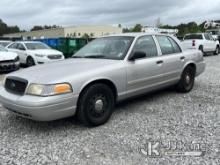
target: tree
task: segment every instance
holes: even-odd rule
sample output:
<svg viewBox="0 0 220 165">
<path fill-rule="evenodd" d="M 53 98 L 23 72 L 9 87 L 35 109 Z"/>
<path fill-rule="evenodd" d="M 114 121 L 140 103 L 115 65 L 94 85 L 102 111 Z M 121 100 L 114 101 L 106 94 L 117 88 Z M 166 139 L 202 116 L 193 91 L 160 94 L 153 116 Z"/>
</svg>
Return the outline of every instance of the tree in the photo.
<svg viewBox="0 0 220 165">
<path fill-rule="evenodd" d="M 45 29 L 41 26 L 35 25 L 37 26 L 35 26 L 29 31 L 33 31 L 41 30 Z"/>
<path fill-rule="evenodd" d="M 30 31 L 42 30 L 47 29 L 59 28 L 61 26 L 54 25 L 50 26 L 50 25 L 39 26 L 41 25 L 35 25 Z"/>
<path fill-rule="evenodd" d="M 13 33 L 20 32 L 20 30 L 18 26 L 9 26 L 0 19 L 0 36 L 2 36 L 4 34 Z"/>
<path fill-rule="evenodd" d="M 140 24 L 136 24 L 134 28 L 133 27 L 132 32 L 141 32 L 142 31 L 142 27 L 144 27 Z"/>
</svg>

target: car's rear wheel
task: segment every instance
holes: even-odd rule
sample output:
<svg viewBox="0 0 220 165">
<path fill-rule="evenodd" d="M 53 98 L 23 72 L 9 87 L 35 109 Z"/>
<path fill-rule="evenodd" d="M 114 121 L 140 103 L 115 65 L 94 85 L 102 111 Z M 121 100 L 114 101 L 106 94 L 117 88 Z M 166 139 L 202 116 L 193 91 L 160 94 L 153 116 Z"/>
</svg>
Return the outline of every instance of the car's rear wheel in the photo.
<svg viewBox="0 0 220 165">
<path fill-rule="evenodd" d="M 79 101 L 77 107 L 77 117 L 79 121 L 86 125 L 91 126 L 98 126 L 103 124 L 107 122 L 111 116 L 114 106 L 115 101 L 113 92 L 112 91 L 107 85 L 103 84 L 95 84 L 86 88 L 80 96 Z"/>
<path fill-rule="evenodd" d="M 189 92 L 193 89 L 194 85 L 195 77 L 195 69 L 193 67 L 189 66 L 185 68 L 183 72 L 180 80 L 178 84 L 177 85 L 177 90 L 180 92 L 185 93 Z"/>
<path fill-rule="evenodd" d="M 215 51 L 214 54 L 217 55 L 219 54 L 219 46 L 217 46 Z"/>
<path fill-rule="evenodd" d="M 26 63 L 28 67 L 30 67 L 35 65 L 34 59 L 32 57 L 28 57 Z"/>
<path fill-rule="evenodd" d="M 204 50 L 202 45 L 200 45 L 199 48 L 199 49 L 204 55 Z"/>
</svg>

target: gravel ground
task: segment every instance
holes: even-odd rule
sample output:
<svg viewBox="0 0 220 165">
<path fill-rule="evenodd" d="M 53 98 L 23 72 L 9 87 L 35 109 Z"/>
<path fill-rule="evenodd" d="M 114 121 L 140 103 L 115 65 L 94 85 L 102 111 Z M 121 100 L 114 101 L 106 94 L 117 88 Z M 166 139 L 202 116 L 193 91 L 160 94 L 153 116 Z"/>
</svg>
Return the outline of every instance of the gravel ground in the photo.
<svg viewBox="0 0 220 165">
<path fill-rule="evenodd" d="M 205 58 L 207 65 L 206 73 L 197 78 L 194 90 L 188 94 L 179 94 L 172 90 L 165 90 L 144 96 L 122 103 L 118 105 L 112 117 L 108 123 L 102 126 L 95 128 L 86 128 L 71 118 L 61 120 L 52 122 L 41 123 L 21 118 L 7 112 L 0 106 L 0 164 L 84 164 L 131 164 L 168 165 L 172 164 L 179 165 L 188 164 L 195 165 L 219 165 L 220 163 L 220 79 L 220 56 L 211 56 Z M 203 151 L 203 157 L 190 156 L 165 155 L 165 151 L 189 151 L 189 148 L 194 151 Z M 148 149 L 151 141 L 154 144 L 160 140 L 159 148 L 155 146 L 156 150 L 160 152 L 160 157 L 154 156 L 158 152 L 153 151 L 153 155 L 147 156 L 145 151 L 150 154 Z M 175 148 L 175 142 L 181 142 L 188 145 L 198 143 L 201 149 L 193 149 L 193 147 L 179 147 Z M 167 146 L 171 142 L 171 148 Z"/>
</svg>

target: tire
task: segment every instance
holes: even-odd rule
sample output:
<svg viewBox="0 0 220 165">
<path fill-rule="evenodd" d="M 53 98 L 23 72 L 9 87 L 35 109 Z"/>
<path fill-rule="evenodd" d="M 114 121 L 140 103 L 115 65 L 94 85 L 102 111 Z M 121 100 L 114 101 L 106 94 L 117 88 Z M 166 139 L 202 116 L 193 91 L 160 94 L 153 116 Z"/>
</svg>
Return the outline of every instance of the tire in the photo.
<svg viewBox="0 0 220 165">
<path fill-rule="evenodd" d="M 114 95 L 112 91 L 107 85 L 103 84 L 95 84 L 86 88 L 80 96 L 79 101 L 77 105 L 77 117 L 80 122 L 88 126 L 98 126 L 103 124 L 107 122 L 111 116 L 114 107 L 115 101 Z"/>
<path fill-rule="evenodd" d="M 218 55 L 219 53 L 219 46 L 217 46 L 215 51 L 214 54 L 214 55 Z"/>
<path fill-rule="evenodd" d="M 204 55 L 204 50 L 202 45 L 200 45 L 199 48 L 199 49 Z"/>
<path fill-rule="evenodd" d="M 181 92 L 182 93 L 186 93 L 190 92 L 193 88 L 194 87 L 195 75 L 195 69 L 193 67 L 189 66 L 185 68 L 181 76 L 181 78 L 178 84 L 177 85 L 177 91 Z"/>
<path fill-rule="evenodd" d="M 28 57 L 26 61 L 26 65 L 29 67 L 36 65 L 35 64 L 34 59 L 32 57 Z"/>
</svg>

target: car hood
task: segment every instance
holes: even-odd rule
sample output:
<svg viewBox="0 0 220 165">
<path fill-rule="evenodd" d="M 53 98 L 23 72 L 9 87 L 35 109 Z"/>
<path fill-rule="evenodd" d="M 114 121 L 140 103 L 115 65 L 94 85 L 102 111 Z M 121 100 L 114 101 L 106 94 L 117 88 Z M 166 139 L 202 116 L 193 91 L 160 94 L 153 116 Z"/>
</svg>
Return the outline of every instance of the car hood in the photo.
<svg viewBox="0 0 220 165">
<path fill-rule="evenodd" d="M 52 49 L 40 49 L 36 50 L 27 50 L 27 53 L 35 54 L 46 55 L 62 55 L 62 52 Z"/>
<path fill-rule="evenodd" d="M 12 52 L 0 52 L 0 63 L 1 61 L 14 60 L 17 56 L 17 54 Z"/>
<path fill-rule="evenodd" d="M 105 70 L 106 69 L 112 69 L 123 65 L 121 65 L 123 61 L 119 60 L 94 59 L 67 59 L 67 60 L 55 62 L 53 63 L 41 65 L 36 66 L 22 70 L 9 74 L 9 76 L 14 76 L 26 79 L 27 80 L 32 83 L 49 84 L 57 83 L 62 82 L 66 82 L 74 78 L 78 78 L 84 74 L 88 74 L 89 75 L 93 74 L 97 74 Z"/>
</svg>

